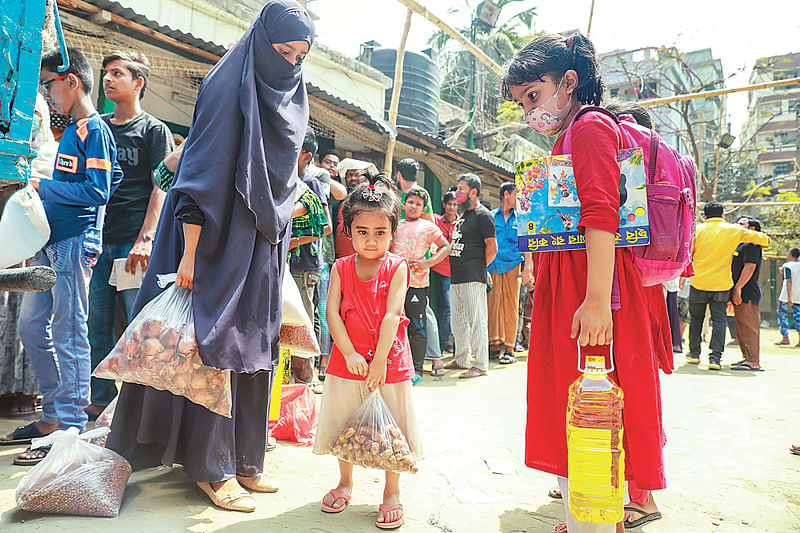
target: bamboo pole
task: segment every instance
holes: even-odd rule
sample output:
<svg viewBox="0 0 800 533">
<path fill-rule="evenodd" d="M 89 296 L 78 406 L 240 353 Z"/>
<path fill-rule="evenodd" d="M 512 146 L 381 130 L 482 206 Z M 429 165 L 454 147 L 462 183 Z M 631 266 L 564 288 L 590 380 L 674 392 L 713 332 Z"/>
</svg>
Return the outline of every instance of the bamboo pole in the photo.
<svg viewBox="0 0 800 533">
<path fill-rule="evenodd" d="M 650 106 L 661 105 L 676 102 L 716 96 L 740 92 L 751 91 L 769 88 L 800 84 L 800 77 L 769 82 L 728 89 L 723 89 L 678 95 L 668 97 L 637 101 L 636 103 L 642 106 Z"/>
<path fill-rule="evenodd" d="M 474 56 L 488 67 L 499 76 L 502 72 L 502 67 L 496 63 L 473 43 L 438 17 L 430 12 L 423 6 L 415 0 L 396 0 L 405 6 L 410 10 L 419 14 L 431 22 L 453 38 L 463 46 Z"/>
<path fill-rule="evenodd" d="M 724 202 L 720 203 L 725 207 L 767 207 L 790 206 L 800 206 L 800 201 L 791 201 L 787 202 Z M 698 202 L 698 206 L 706 204 L 703 202 Z"/>
<path fill-rule="evenodd" d="M 399 46 L 397 50 L 392 93 L 388 114 L 388 118 L 392 128 L 396 128 L 398 109 L 401 90 L 403 82 L 403 70 L 405 50 L 413 13 L 412 9 L 408 8 L 406 16 L 405 25 Z M 387 174 L 391 174 L 393 157 L 396 140 L 395 135 L 390 135 L 388 142 L 384 165 L 384 170 Z"/>
<path fill-rule="evenodd" d="M 586 33 L 587 38 L 590 36 L 592 25 L 594 8 L 595 4 L 595 0 L 592 0 L 590 10 L 589 20 L 587 28 L 587 35 Z"/>
</svg>

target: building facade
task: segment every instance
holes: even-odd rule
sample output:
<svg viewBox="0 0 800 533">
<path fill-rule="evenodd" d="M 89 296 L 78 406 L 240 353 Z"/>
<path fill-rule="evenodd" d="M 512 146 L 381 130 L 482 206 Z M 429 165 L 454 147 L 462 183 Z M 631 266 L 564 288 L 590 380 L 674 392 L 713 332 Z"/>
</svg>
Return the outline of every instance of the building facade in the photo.
<svg viewBox="0 0 800 533">
<path fill-rule="evenodd" d="M 631 50 L 619 50 L 599 55 L 601 72 L 607 86 L 607 97 L 628 101 L 643 100 L 724 88 L 724 78 L 721 60 L 713 58 L 712 49 L 704 49 L 688 52 L 680 52 L 673 48 L 660 47 Z M 729 132 L 725 95 L 648 107 L 656 131 L 682 154 L 691 155 L 702 172 L 716 159 L 720 135 Z"/>
<path fill-rule="evenodd" d="M 748 117 L 743 130 L 743 138 L 752 140 L 759 181 L 773 177 L 795 174 L 800 168 L 800 154 L 798 142 L 800 138 L 800 85 L 791 85 L 751 91 L 748 96 Z M 759 59 L 754 66 L 750 78 L 750 84 L 756 84 L 800 77 L 800 52 Z M 783 186 L 795 183 L 796 176 L 789 176 Z"/>
</svg>

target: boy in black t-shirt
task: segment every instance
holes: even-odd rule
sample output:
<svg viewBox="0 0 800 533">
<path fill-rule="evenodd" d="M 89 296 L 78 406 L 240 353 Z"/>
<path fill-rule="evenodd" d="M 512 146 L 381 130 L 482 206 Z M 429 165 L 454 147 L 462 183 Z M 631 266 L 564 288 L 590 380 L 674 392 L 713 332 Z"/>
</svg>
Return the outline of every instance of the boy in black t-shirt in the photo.
<svg viewBox="0 0 800 533">
<path fill-rule="evenodd" d="M 468 173 L 459 176 L 456 193 L 459 215 L 454 228 L 450 254 L 451 276 L 450 298 L 451 308 L 451 323 L 455 344 L 455 359 L 444 367 L 450 369 L 465 369 L 460 378 L 476 377 L 488 374 L 488 315 L 486 290 L 489 280 L 487 267 L 495 258 L 497 251 L 494 220 L 491 214 L 480 202 L 481 181 L 477 175 Z"/>
<path fill-rule="evenodd" d="M 761 317 L 759 305 L 761 294 L 759 283 L 759 277 L 762 258 L 762 249 L 758 244 L 744 243 L 739 245 L 733 255 L 732 262 L 732 274 L 735 285 L 731 291 L 731 300 L 734 305 L 735 324 L 736 336 L 740 350 L 744 359 L 737 363 L 730 365 L 732 370 L 761 371 L 759 350 Z M 748 216 L 742 216 L 737 223 L 751 230 L 761 231 L 761 226 L 758 220 Z"/>
<path fill-rule="evenodd" d="M 175 148 L 172 133 L 165 124 L 142 110 L 140 102 L 145 92 L 149 73 L 149 61 L 142 53 L 115 51 L 104 57 L 102 82 L 105 96 L 115 103 L 114 112 L 101 117 L 111 129 L 118 148 L 117 158 L 124 172 L 123 181 L 112 196 L 107 208 L 103 237 L 103 252 L 98 261 L 90 286 L 89 338 L 91 347 L 93 369 L 114 348 L 114 302 L 117 290 L 107 282 L 115 259 L 127 258 L 125 269 L 132 274 L 146 270 L 165 193 L 153 184 L 153 170 Z M 91 403 L 87 410 L 90 417 L 96 417 L 117 393 L 112 380 L 92 378 L 91 389 Z M 138 290 L 131 289 L 120 291 L 129 316 Z"/>
</svg>

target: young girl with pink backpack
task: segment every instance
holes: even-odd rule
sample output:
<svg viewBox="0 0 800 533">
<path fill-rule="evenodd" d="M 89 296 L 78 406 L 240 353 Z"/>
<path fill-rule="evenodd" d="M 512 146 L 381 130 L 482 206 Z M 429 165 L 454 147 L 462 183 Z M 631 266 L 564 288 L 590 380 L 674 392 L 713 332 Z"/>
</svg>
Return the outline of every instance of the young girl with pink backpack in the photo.
<svg viewBox="0 0 800 533">
<path fill-rule="evenodd" d="M 580 34 L 568 38 L 558 35 L 539 36 L 519 51 L 507 66 L 502 81 L 504 96 L 522 106 L 528 125 L 545 136 L 558 136 L 552 155 L 571 153 L 581 211 L 578 229 L 585 234 L 586 250 L 533 253 L 536 284 L 532 313 L 540 319 L 532 321 L 528 379 L 528 401 L 525 462 L 530 467 L 557 475 L 563 495 L 568 495 L 567 470 L 566 416 L 568 387 L 578 376 L 578 346 L 612 344 L 616 370 L 611 376 L 626 394 L 623 415 L 626 478 L 642 489 L 654 490 L 666 488 L 662 450 L 665 440 L 662 425 L 659 367 L 669 374 L 672 370 L 671 342 L 665 302 L 659 281 L 654 285 L 635 264 L 633 248 L 615 248 L 615 235 L 619 227 L 620 173 L 616 152 L 628 147 L 629 135 L 614 117 L 598 109 L 581 110 L 601 103 L 604 87 L 592 42 Z M 567 527 L 569 532 L 611 532 L 616 526 L 580 522 L 571 515 L 567 505 Z M 678 190 L 667 189 L 664 194 L 679 203 L 693 194 L 667 179 L 663 185 L 674 185 Z M 660 261 L 684 261 L 653 249 Z M 682 207 L 677 207 L 673 219 L 676 225 Z M 569 135 L 569 151 L 564 146 Z M 657 146 L 651 152 L 661 153 Z"/>
</svg>

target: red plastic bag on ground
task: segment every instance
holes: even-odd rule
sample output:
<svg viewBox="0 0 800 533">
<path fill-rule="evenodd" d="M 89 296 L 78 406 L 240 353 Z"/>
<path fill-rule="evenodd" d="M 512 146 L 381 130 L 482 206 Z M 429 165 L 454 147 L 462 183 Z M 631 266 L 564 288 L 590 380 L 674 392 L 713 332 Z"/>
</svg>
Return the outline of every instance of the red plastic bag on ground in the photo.
<svg viewBox="0 0 800 533">
<path fill-rule="evenodd" d="M 303 384 L 283 385 L 281 396 L 280 418 L 269 423 L 269 435 L 279 440 L 288 440 L 297 442 L 302 445 L 309 446 L 313 444 L 315 436 L 319 413 L 314 394 L 307 385 Z"/>
</svg>

